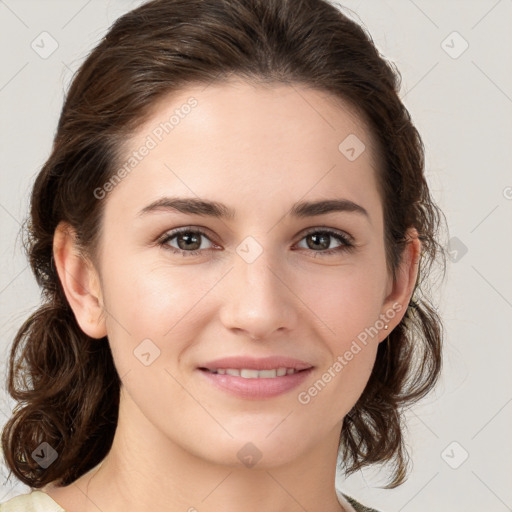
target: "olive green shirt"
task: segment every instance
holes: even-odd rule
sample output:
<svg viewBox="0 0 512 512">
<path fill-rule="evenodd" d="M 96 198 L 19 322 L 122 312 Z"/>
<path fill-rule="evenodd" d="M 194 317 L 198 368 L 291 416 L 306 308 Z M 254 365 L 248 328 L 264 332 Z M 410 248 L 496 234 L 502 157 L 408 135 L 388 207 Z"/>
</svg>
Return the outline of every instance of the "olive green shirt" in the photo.
<svg viewBox="0 0 512 512">
<path fill-rule="evenodd" d="M 353 498 L 344 494 L 343 495 L 346 499 L 353 507 L 356 511 L 357 512 L 380 512 L 375 509 L 367 507 L 358 502 Z"/>
</svg>

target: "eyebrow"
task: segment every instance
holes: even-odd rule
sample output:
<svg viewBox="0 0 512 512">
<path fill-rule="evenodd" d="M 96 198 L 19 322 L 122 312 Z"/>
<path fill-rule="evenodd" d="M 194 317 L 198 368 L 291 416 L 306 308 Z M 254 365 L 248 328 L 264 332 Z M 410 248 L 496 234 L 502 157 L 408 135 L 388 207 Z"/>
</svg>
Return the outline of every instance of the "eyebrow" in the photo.
<svg viewBox="0 0 512 512">
<path fill-rule="evenodd" d="M 156 211 L 169 210 L 188 214 L 192 214 L 229 220 L 233 220 L 236 216 L 236 212 L 222 203 L 196 198 L 165 197 L 157 200 L 142 209 L 137 216 L 143 216 Z M 363 207 L 347 199 L 325 199 L 327 200 L 309 201 L 301 201 L 294 204 L 287 216 L 298 218 L 304 218 L 318 216 L 334 212 L 343 212 L 356 213 L 366 217 L 368 221 L 370 217 L 368 211 Z"/>
</svg>

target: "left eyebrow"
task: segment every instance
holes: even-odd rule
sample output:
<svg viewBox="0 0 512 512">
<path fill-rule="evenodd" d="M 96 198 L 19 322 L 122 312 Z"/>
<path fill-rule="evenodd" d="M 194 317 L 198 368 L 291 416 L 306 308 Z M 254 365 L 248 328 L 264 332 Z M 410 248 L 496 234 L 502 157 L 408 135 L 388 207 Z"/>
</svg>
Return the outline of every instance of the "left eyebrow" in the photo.
<svg viewBox="0 0 512 512">
<path fill-rule="evenodd" d="M 235 211 L 229 208 L 225 205 L 219 202 L 203 200 L 195 198 L 164 197 L 153 202 L 141 210 L 138 214 L 139 217 L 155 211 L 170 210 L 188 214 L 193 214 L 203 216 L 207 216 L 224 219 L 233 219 L 235 216 Z"/>
<path fill-rule="evenodd" d="M 222 203 L 195 198 L 164 197 L 157 200 L 142 209 L 138 214 L 139 217 L 155 211 L 166 210 L 170 210 L 188 214 L 192 214 L 230 220 L 234 219 L 236 215 L 235 210 L 228 207 Z M 356 213 L 361 215 L 370 221 L 370 217 L 368 211 L 363 207 L 347 199 L 329 199 L 310 202 L 304 201 L 295 203 L 287 215 L 298 218 L 304 218 L 318 216 L 334 212 L 343 212 Z"/>
</svg>

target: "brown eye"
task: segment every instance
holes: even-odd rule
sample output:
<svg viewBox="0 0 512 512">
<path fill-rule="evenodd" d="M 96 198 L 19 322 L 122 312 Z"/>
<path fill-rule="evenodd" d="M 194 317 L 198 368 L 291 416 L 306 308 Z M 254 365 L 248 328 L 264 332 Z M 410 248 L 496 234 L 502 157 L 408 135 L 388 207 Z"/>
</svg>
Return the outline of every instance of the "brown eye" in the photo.
<svg viewBox="0 0 512 512">
<path fill-rule="evenodd" d="M 194 230 L 186 227 L 185 229 L 177 230 L 167 233 L 165 237 L 158 244 L 174 252 L 183 255 L 183 256 L 196 255 L 203 251 L 211 250 L 211 248 L 201 248 L 202 237 L 209 239 L 205 233 L 199 230 Z M 177 247 L 170 243 L 176 239 Z"/>
<path fill-rule="evenodd" d="M 339 232 L 328 230 L 317 230 L 306 233 L 302 240 L 306 240 L 306 248 L 321 255 L 331 255 L 334 253 L 338 253 L 349 250 L 354 249 L 354 246 L 349 237 Z M 330 248 L 333 239 L 340 243 L 337 247 Z"/>
</svg>

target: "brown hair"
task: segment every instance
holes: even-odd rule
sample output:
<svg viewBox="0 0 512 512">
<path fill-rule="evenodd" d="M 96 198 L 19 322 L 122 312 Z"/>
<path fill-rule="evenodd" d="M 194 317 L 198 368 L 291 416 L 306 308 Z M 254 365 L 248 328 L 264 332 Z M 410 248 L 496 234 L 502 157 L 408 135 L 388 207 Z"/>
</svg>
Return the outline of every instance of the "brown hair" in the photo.
<svg viewBox="0 0 512 512">
<path fill-rule="evenodd" d="M 424 173 L 424 146 L 399 95 L 401 74 L 381 56 L 366 31 L 325 0 L 153 0 L 120 17 L 81 66 L 70 87 L 63 106 L 51 155 L 34 181 L 25 244 L 30 264 L 44 295 L 44 304 L 23 323 L 15 338 L 9 358 L 8 391 L 18 403 L 2 432 L 2 445 L 8 467 L 24 483 L 37 489 L 51 482 L 66 486 L 98 464 L 110 450 L 118 418 L 120 380 L 115 368 L 107 339 L 93 340 L 80 329 L 66 299 L 53 263 L 52 244 L 57 223 L 65 221 L 75 228 L 80 244 L 92 258 L 100 236 L 103 202 L 92 192 L 110 179 L 119 164 L 123 143 L 147 118 L 156 101 L 191 84 L 219 82 L 233 75 L 257 83 L 303 84 L 331 94 L 349 104 L 363 116 L 379 145 L 379 186 L 384 209 L 386 260 L 394 278 L 406 242 L 406 228 L 415 226 L 423 243 L 418 279 L 404 318 L 385 342 L 380 343 L 374 368 L 360 399 L 344 419 L 340 440 L 341 465 L 348 474 L 373 463 L 393 463 L 393 478 L 386 488 L 396 487 L 406 480 L 408 457 L 402 430 L 402 411 L 429 392 L 437 382 L 441 367 L 442 322 L 421 284 L 440 254 L 446 268 L 445 256 L 437 237 L 442 213 L 431 198 Z M 57 460 L 44 469 L 30 455 L 44 441 L 58 452 Z"/>
</svg>

